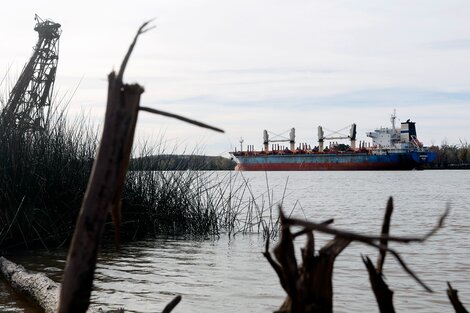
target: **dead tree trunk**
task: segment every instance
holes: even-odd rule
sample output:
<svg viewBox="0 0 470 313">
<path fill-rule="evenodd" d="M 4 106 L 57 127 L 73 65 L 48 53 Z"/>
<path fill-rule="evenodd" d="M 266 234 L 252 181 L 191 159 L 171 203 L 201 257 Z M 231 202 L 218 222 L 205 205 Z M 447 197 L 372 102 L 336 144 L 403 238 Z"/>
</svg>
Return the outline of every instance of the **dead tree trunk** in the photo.
<svg viewBox="0 0 470 313">
<path fill-rule="evenodd" d="M 391 291 L 386 283 L 384 282 L 382 274 L 377 272 L 371 260 L 367 257 L 363 257 L 363 261 L 368 271 L 370 283 L 378 305 L 380 313 L 395 313 L 393 302 L 393 291 Z"/>
<path fill-rule="evenodd" d="M 289 226 L 285 223 L 285 219 L 281 212 L 281 238 L 279 243 L 274 250 L 275 261 L 268 251 L 269 247 L 269 242 L 267 242 L 265 256 L 278 275 L 282 286 L 287 293 L 287 297 L 277 312 L 302 313 L 329 313 L 333 312 L 333 288 L 332 281 L 334 262 L 337 256 L 351 243 L 351 239 L 336 237 L 328 243 L 320 250 L 318 255 L 315 255 L 314 235 L 312 231 L 304 232 L 294 235 L 291 232 Z M 296 261 L 293 239 L 300 234 L 306 234 L 307 238 L 306 246 L 302 251 L 302 264 L 300 267 Z"/>
<path fill-rule="evenodd" d="M 145 22 L 139 29 L 121 65 L 118 75 L 113 72 L 108 76 L 108 94 L 107 105 L 102 137 L 79 215 L 69 251 L 60 296 L 59 313 L 83 313 L 88 309 L 99 244 L 108 212 L 112 212 L 113 221 L 116 229 L 116 243 L 119 244 L 120 210 L 121 198 L 129 163 L 139 109 L 146 111 L 179 119 L 192 124 L 221 132 L 223 130 L 177 115 L 150 108 L 139 107 L 140 97 L 144 90 L 141 86 L 123 84 L 123 74 L 139 35 L 152 28 L 146 28 L 149 22 Z M 178 296 L 165 308 L 165 312 L 170 312 L 182 297 Z"/>
<path fill-rule="evenodd" d="M 278 276 L 282 287 L 287 292 L 287 298 L 277 312 L 298 313 L 331 313 L 333 309 L 333 291 L 332 280 L 334 260 L 353 241 L 358 241 L 373 247 L 380 251 L 378 266 L 380 270 L 376 270 L 369 258 L 363 258 L 370 275 L 372 286 L 382 313 L 394 313 L 392 298 L 393 294 L 383 280 L 381 273 L 385 256 L 385 252 L 389 252 L 397 260 L 404 270 L 428 291 L 433 292 L 406 264 L 398 252 L 388 247 L 388 242 L 399 242 L 403 243 L 424 242 L 442 228 L 445 219 L 449 212 L 449 207 L 440 218 L 436 226 L 423 236 L 417 237 L 397 237 L 388 235 L 390 219 L 393 208 L 393 203 L 390 197 L 381 236 L 377 236 L 361 234 L 349 231 L 336 229 L 330 226 L 332 219 L 322 223 L 317 223 L 300 219 L 286 217 L 280 211 L 281 229 L 281 237 L 277 246 L 274 250 L 275 261 L 269 252 L 269 233 L 264 255 Z M 314 235 L 314 230 L 336 236 L 315 255 Z M 298 235 L 307 235 L 306 247 L 302 250 L 302 265 L 297 265 L 293 241 Z M 302 227 L 302 230 L 295 234 L 291 233 L 290 226 Z"/>
<path fill-rule="evenodd" d="M 99 244 L 108 212 L 113 212 L 115 226 L 119 223 L 120 198 L 123 187 L 129 161 L 141 93 L 144 89 L 138 85 L 123 85 L 120 77 L 111 72 L 109 77 L 108 104 L 102 138 L 97 157 L 95 161 L 74 234 L 68 256 L 64 276 L 59 309 L 59 313 L 76 312 L 84 312 L 88 309 Z"/>
<path fill-rule="evenodd" d="M 146 25 L 146 23 L 138 32 L 122 64 L 118 76 L 113 71 L 108 77 L 109 87 L 106 113 L 102 137 L 78 219 L 68 256 L 60 296 L 59 313 L 78 312 L 76 313 L 86 312 L 89 303 L 99 244 L 108 212 L 113 212 L 113 219 L 116 226 L 116 232 L 119 233 L 120 199 L 123 188 L 128 167 L 138 113 L 140 97 L 144 90 L 141 86 L 123 84 L 122 80 L 124 70 L 138 36 Z"/>
</svg>

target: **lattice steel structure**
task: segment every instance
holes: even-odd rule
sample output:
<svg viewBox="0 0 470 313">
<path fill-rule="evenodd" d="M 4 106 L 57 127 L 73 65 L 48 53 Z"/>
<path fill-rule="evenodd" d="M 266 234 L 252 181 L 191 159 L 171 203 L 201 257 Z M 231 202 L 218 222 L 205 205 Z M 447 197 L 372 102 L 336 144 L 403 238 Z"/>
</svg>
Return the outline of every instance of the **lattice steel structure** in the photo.
<svg viewBox="0 0 470 313">
<path fill-rule="evenodd" d="M 42 130 L 46 128 L 48 121 L 48 114 L 51 103 L 54 83 L 57 69 L 59 48 L 59 38 L 61 34 L 60 24 L 47 20 L 43 20 L 36 15 L 35 17 L 36 23 L 34 30 L 38 32 L 39 38 L 29 62 L 25 65 L 21 74 L 17 82 L 10 93 L 7 104 L 1 114 L 3 125 L 7 127 L 17 127 L 24 131 L 29 130 L 33 131 Z"/>
</svg>

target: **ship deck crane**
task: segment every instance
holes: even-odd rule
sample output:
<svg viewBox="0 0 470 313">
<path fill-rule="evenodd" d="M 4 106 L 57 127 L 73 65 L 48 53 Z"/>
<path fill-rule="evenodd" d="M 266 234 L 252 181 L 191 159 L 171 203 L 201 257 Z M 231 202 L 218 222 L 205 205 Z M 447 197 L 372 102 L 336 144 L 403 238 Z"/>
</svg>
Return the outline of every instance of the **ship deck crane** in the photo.
<svg viewBox="0 0 470 313">
<path fill-rule="evenodd" d="M 318 133 L 319 151 L 323 153 L 324 147 L 324 140 L 333 140 L 350 139 L 351 143 L 351 149 L 356 149 L 356 124 L 354 123 L 350 126 L 348 126 L 338 131 L 333 131 L 331 135 L 327 136 L 324 135 L 324 132 L 322 126 L 318 126 Z M 339 132 L 343 131 L 350 127 L 349 135 L 344 135 Z"/>
<path fill-rule="evenodd" d="M 263 130 L 263 139 L 264 151 L 269 151 L 269 143 L 288 142 L 290 143 L 290 149 L 291 151 L 295 150 L 295 128 L 291 128 L 291 129 L 280 135 L 278 134 L 274 134 L 274 138 L 270 138 L 267 130 Z M 286 133 L 289 132 L 289 136 L 288 138 L 283 135 Z M 275 138 L 280 138 L 278 139 Z"/>
</svg>

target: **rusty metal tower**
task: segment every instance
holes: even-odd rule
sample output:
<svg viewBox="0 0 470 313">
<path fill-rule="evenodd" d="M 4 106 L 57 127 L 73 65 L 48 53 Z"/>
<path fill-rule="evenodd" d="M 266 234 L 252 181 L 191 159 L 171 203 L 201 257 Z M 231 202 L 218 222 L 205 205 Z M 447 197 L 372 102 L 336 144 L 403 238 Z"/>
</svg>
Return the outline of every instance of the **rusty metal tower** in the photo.
<svg viewBox="0 0 470 313">
<path fill-rule="evenodd" d="M 47 20 L 42 20 L 37 14 L 35 17 L 36 24 L 34 30 L 38 32 L 38 42 L 34 48 L 33 53 L 28 63 L 26 63 L 18 80 L 11 91 L 6 105 L 1 114 L 1 121 L 5 127 L 16 127 L 23 131 L 32 131 L 43 130 L 47 126 L 48 120 L 48 114 L 51 102 L 58 61 L 59 43 L 59 38 L 61 34 L 60 24 Z"/>
</svg>

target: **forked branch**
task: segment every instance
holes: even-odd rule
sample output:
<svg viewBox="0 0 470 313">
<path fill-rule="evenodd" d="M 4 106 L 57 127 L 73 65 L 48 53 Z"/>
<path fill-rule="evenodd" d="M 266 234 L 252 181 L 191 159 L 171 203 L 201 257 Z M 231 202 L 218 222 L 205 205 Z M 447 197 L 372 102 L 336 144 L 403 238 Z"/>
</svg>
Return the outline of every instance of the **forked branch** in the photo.
<svg viewBox="0 0 470 313">
<path fill-rule="evenodd" d="M 353 241 L 361 242 L 380 250 L 376 269 L 368 257 L 363 257 L 363 261 L 367 268 L 369 276 L 381 313 L 393 313 L 394 309 L 392 299 L 393 293 L 384 281 L 382 273 L 386 252 L 391 253 L 405 271 L 423 287 L 428 291 L 433 292 L 406 264 L 398 252 L 388 247 L 390 241 L 402 243 L 423 242 L 443 227 L 444 221 L 449 213 L 449 206 L 440 217 L 436 225 L 423 236 L 389 236 L 391 215 L 393 210 L 393 200 L 391 197 L 388 202 L 380 236 L 368 235 L 337 229 L 331 226 L 332 220 L 328 220 L 318 223 L 287 217 L 280 211 L 281 231 L 280 241 L 274 250 L 275 260 L 269 252 L 269 237 L 266 244 L 264 255 L 279 277 L 281 285 L 288 295 L 278 312 L 327 313 L 333 312 L 333 292 L 332 277 L 335 258 Z M 336 236 L 315 253 L 314 230 Z M 298 265 L 296 260 L 293 240 L 302 235 L 307 235 L 305 246 L 301 251 L 302 264 Z M 290 232 L 292 226 L 302 228 L 294 233 Z"/>
<path fill-rule="evenodd" d="M 287 225 L 298 226 L 304 227 L 307 230 L 314 230 L 333 235 L 343 237 L 347 237 L 355 241 L 365 242 L 366 244 L 372 241 L 377 241 L 384 240 L 403 243 L 422 242 L 426 241 L 430 237 L 436 233 L 439 229 L 443 227 L 444 220 L 448 215 L 450 211 L 450 207 L 447 207 L 444 213 L 440 217 L 436 226 L 431 229 L 426 235 L 419 237 L 396 236 L 384 235 L 377 236 L 360 234 L 355 232 L 348 231 L 336 229 L 331 227 L 327 224 L 321 223 L 317 223 L 309 221 L 293 218 L 286 218 L 285 222 Z"/>
<path fill-rule="evenodd" d="M 340 230 L 323 223 L 318 223 L 292 218 L 285 218 L 285 224 L 293 226 L 300 226 L 305 228 L 305 230 L 314 230 L 329 234 L 334 235 L 340 238 L 345 238 L 354 241 L 358 241 L 376 248 L 380 251 L 385 251 L 389 252 L 394 256 L 405 271 L 412 277 L 425 289 L 430 292 L 433 290 L 425 284 L 406 264 L 399 254 L 395 250 L 388 248 L 388 242 L 393 241 L 402 243 L 423 242 L 436 233 L 439 229 L 443 227 L 444 221 L 450 210 L 448 206 L 445 211 L 440 217 L 436 226 L 424 236 L 420 237 L 401 237 L 386 235 L 377 236 L 360 234 L 355 232 Z M 381 244 L 380 242 L 384 242 L 386 244 Z"/>
</svg>

